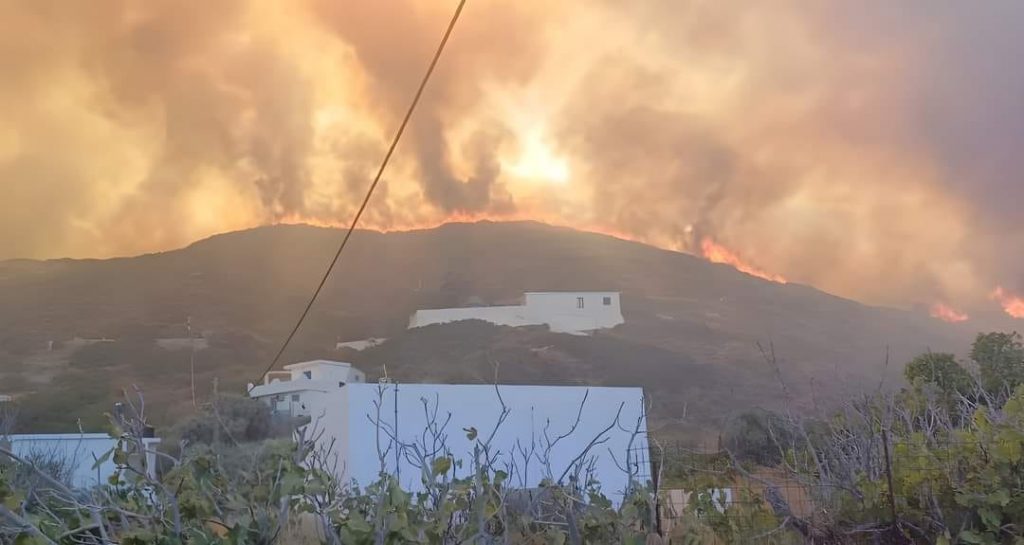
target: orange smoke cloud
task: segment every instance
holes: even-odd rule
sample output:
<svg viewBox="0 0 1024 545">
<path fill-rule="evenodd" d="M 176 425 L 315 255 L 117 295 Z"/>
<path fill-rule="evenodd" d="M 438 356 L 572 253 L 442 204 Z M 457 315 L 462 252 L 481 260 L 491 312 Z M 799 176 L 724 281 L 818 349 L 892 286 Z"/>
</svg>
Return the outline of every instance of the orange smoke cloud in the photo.
<svg viewBox="0 0 1024 545">
<path fill-rule="evenodd" d="M 1001 286 L 997 286 L 990 296 L 993 300 L 998 301 L 1006 313 L 1010 316 L 1016 318 L 1024 318 L 1024 298 L 1006 291 Z"/>
<path fill-rule="evenodd" d="M 785 284 L 787 281 L 783 276 L 767 272 L 752 265 L 746 262 L 737 254 L 731 250 L 715 242 L 709 238 L 705 237 L 701 242 L 701 249 L 703 257 L 712 262 L 730 265 L 740 271 L 756 277 L 774 282 Z"/>
<path fill-rule="evenodd" d="M 965 321 L 969 319 L 969 315 L 965 313 L 960 312 L 953 308 L 941 302 L 937 302 L 930 306 L 930 316 L 949 323 L 956 323 Z"/>
<path fill-rule="evenodd" d="M 1012 38 L 1024 17 L 950 5 L 927 19 L 910 10 L 867 9 L 844 2 L 713 2 L 679 3 L 492 0 L 467 7 L 360 226 L 383 231 L 422 229 L 448 222 L 532 219 L 692 253 L 778 283 L 785 277 L 860 301 L 898 305 L 941 299 L 965 308 L 985 299 L 997 278 L 1019 278 L 1021 265 L 1002 249 L 1020 246 L 1024 233 L 1013 206 L 1018 157 L 1020 74 L 1004 74 L 1013 63 L 976 63 L 979 54 L 1015 55 Z M 272 223 L 298 222 L 347 228 L 454 7 L 450 2 L 399 0 L 386 6 L 353 0 L 234 0 L 209 4 L 168 1 L 63 3 L 50 1 L 0 3 L 0 187 L 11 188 L 0 201 L 0 258 L 105 257 L 173 249 L 214 233 Z M 1010 220 L 995 228 L 974 219 L 993 217 L 966 196 L 990 198 Z M 964 187 L 987 177 L 1008 186 Z"/>
</svg>

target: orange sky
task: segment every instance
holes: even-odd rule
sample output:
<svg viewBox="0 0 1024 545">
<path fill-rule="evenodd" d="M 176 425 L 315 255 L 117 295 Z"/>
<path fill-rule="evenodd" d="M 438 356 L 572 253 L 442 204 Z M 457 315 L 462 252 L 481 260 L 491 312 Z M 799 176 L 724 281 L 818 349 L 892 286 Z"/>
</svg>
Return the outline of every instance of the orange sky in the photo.
<svg viewBox="0 0 1024 545">
<path fill-rule="evenodd" d="M 620 2 L 607 1 L 471 0 L 366 218 L 365 227 L 400 229 L 466 217 L 530 218 L 610 232 L 701 255 L 716 244 L 714 255 L 767 276 L 815 285 L 827 291 L 877 304 L 942 304 L 948 318 L 999 305 L 990 296 L 997 285 L 1008 299 L 1024 290 L 1024 224 L 1012 203 L 1024 202 L 1024 161 L 1015 146 L 1024 140 L 1024 71 L 1013 61 L 1024 27 L 1024 3 L 1005 0 L 975 8 L 952 0 L 868 3 L 731 0 Z M 95 0 L 88 2 L 0 0 L 0 258 L 121 255 L 172 248 L 217 232 L 282 221 L 347 224 L 456 2 L 429 0 L 227 0 L 211 3 L 171 0 Z"/>
</svg>

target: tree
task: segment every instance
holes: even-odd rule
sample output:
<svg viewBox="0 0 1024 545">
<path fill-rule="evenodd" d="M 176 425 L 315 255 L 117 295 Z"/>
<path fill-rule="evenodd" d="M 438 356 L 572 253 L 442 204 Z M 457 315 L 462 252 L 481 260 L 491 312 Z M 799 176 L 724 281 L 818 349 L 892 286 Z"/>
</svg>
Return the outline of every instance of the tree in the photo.
<svg viewBox="0 0 1024 545">
<path fill-rule="evenodd" d="M 995 332 L 979 334 L 973 343 L 970 355 L 971 359 L 978 365 L 982 386 L 991 394 L 1007 393 L 1011 392 L 1019 385 L 1024 383 L 1024 346 L 1021 335 L 1016 332 L 1009 333 Z"/>
<path fill-rule="evenodd" d="M 239 396 L 224 396 L 217 399 L 177 426 L 176 435 L 190 444 L 207 444 L 235 442 L 249 442 L 267 439 L 274 435 L 272 416 L 269 406 L 256 400 Z"/>
<path fill-rule="evenodd" d="M 973 385 L 973 381 L 966 369 L 959 365 L 953 354 L 945 353 L 933 353 L 929 352 L 917 356 L 906 365 L 904 372 L 907 381 L 914 385 L 933 384 L 943 395 L 965 394 L 970 391 Z"/>
<path fill-rule="evenodd" d="M 727 425 L 723 439 L 724 445 L 734 456 L 743 461 L 748 461 L 765 466 L 774 466 L 779 464 L 785 451 L 791 448 L 794 442 L 790 429 L 785 424 L 781 416 L 767 410 L 753 410 L 741 413 Z"/>
</svg>

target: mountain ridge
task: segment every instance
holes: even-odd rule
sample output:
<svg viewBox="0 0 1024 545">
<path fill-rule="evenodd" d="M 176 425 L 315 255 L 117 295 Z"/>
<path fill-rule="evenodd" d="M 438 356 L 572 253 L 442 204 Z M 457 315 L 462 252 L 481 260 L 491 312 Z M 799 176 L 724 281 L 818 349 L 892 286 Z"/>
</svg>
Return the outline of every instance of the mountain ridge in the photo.
<svg viewBox="0 0 1024 545">
<path fill-rule="evenodd" d="M 477 380 L 491 376 L 489 354 L 499 353 L 510 380 L 601 382 L 632 379 L 660 397 L 659 417 L 676 418 L 689 404 L 675 390 L 707 407 L 695 412 L 703 419 L 721 418 L 733 408 L 779 404 L 778 379 L 791 382 L 795 397 L 831 394 L 877 382 L 881 375 L 896 381 L 904 360 L 926 350 L 963 350 L 973 332 L 966 326 L 945 324 L 910 311 L 866 305 L 801 284 L 777 284 L 695 256 L 606 235 L 532 222 L 451 223 L 431 229 L 394 232 L 359 230 L 283 361 L 322 357 L 351 360 L 372 375 L 385 364 L 409 380 Z M 196 357 L 204 385 L 217 376 L 226 392 L 256 378 L 299 315 L 334 252 L 341 232 L 333 228 L 280 224 L 215 235 L 176 250 L 106 260 L 0 261 L 0 383 L 23 379 L 15 394 L 38 396 L 55 388 L 73 396 L 81 384 L 93 384 L 103 392 L 138 382 L 171 407 L 188 397 L 182 355 L 153 351 L 127 341 L 184 336 L 186 320 L 209 337 L 211 347 Z M 531 290 L 591 290 L 620 290 L 626 324 L 581 340 L 530 328 L 519 330 L 468 323 L 406 331 L 407 318 L 414 310 L 510 301 Z M 119 338 L 121 347 L 96 348 L 86 364 L 75 364 L 84 357 L 71 352 L 46 367 L 49 381 L 31 379 L 32 366 L 48 342 L 76 338 Z M 335 341 L 385 336 L 391 341 L 362 353 L 334 352 Z M 760 349 L 774 346 L 778 360 L 766 362 Z M 60 414 L 44 402 L 33 409 L 42 414 Z M 887 353 L 894 363 L 884 368 Z"/>
</svg>

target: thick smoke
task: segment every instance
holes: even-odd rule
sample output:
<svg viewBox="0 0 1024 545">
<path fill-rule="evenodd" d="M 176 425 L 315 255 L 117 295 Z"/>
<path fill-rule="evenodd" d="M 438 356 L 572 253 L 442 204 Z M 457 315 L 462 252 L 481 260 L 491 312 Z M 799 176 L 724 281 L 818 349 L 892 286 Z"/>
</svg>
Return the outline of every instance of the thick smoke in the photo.
<svg viewBox="0 0 1024 545">
<path fill-rule="evenodd" d="M 972 7 L 954 0 L 862 3 L 743 0 L 618 2 L 480 0 L 469 4 L 365 220 L 370 227 L 399 228 L 431 224 L 452 216 L 532 217 L 622 233 L 660 245 L 699 253 L 702 240 L 711 238 L 773 273 L 867 301 L 898 304 L 941 301 L 958 308 L 991 307 L 995 285 L 1015 294 L 1024 289 L 1024 228 L 1015 204 L 1024 200 L 1024 157 L 1017 148 L 1024 139 L 1024 68 L 1015 60 L 1024 28 L 1024 4 L 1003 0 Z M 348 222 L 415 90 L 455 3 L 430 1 L 230 0 L 209 3 L 168 0 L 97 0 L 86 2 L 0 0 L 0 258 L 115 255 L 170 248 L 216 232 L 277 221 Z"/>
</svg>

